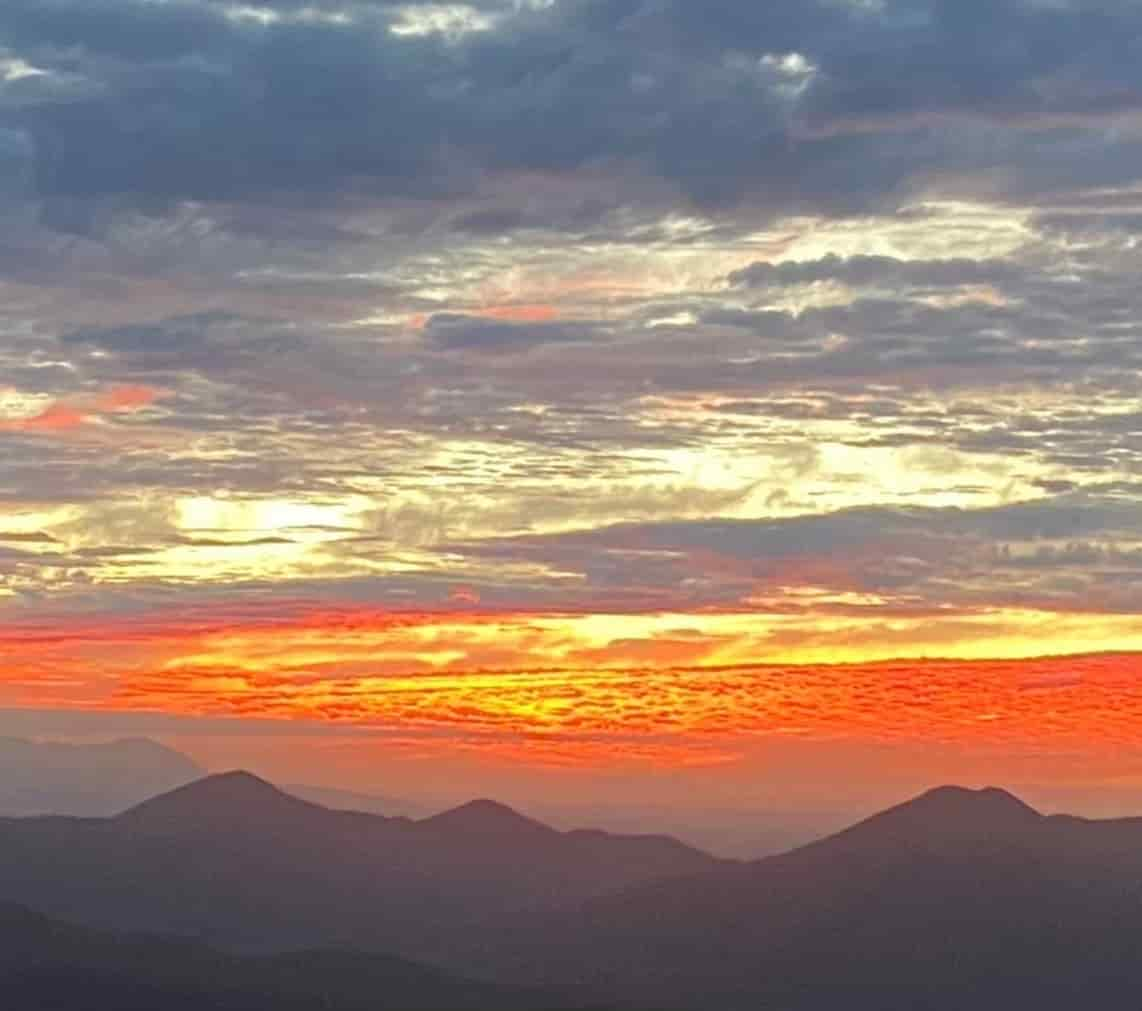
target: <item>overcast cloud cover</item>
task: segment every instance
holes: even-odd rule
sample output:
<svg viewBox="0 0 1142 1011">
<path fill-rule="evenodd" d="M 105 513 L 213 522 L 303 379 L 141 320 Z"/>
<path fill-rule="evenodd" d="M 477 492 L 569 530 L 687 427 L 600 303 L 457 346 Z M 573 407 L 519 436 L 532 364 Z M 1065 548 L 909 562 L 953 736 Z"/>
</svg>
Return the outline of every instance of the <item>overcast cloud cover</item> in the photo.
<svg viewBox="0 0 1142 1011">
<path fill-rule="evenodd" d="M 1142 647 L 1142 245 L 1142 3 L 1120 0 L 495 0 L 468 4 L 195 0 L 3 0 L 0 24 L 0 701 L 17 707 L 173 710 L 248 717 L 296 704 L 335 721 L 386 721 L 359 702 L 371 679 L 482 675 L 494 671 L 853 662 L 904 657 L 1002 658 L 1114 652 L 1132 670 Z M 545 739 L 543 724 L 500 728 L 500 746 L 526 738 L 558 765 L 580 743 L 588 756 L 607 721 L 589 716 Z M 478 751 L 487 742 L 457 715 L 449 731 Z M 1067 669 L 1097 676 L 1102 660 L 1074 659 Z M 750 733 L 790 729 L 761 717 Z"/>
</svg>

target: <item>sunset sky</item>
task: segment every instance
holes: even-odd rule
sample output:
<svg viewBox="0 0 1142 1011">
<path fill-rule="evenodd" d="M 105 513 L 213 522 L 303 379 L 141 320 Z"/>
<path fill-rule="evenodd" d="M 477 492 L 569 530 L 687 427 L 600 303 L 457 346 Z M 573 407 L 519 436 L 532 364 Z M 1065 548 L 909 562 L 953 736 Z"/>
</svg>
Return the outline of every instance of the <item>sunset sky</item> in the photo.
<svg viewBox="0 0 1142 1011">
<path fill-rule="evenodd" d="M 149 733 L 210 764 L 397 794 L 803 809 L 853 807 L 945 780 L 1018 786 L 1035 799 L 1085 809 L 1142 810 L 1142 9 L 1134 0 L 480 0 L 467 5 L 335 0 L 1 0 L 0 30 L 0 732 L 64 737 Z"/>
</svg>

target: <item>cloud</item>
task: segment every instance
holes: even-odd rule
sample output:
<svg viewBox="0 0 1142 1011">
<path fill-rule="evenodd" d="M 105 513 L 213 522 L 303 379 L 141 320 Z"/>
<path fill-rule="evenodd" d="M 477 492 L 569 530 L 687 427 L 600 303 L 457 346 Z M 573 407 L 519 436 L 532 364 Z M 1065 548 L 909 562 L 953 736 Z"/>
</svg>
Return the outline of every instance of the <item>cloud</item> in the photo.
<svg viewBox="0 0 1142 1011">
<path fill-rule="evenodd" d="M 60 340 L 65 344 L 83 345 L 88 343 L 113 352 L 176 353 L 202 346 L 210 340 L 210 327 L 239 321 L 224 314 L 204 313 L 170 319 L 154 323 L 129 324 L 112 327 L 84 329 L 61 335 Z"/>
<path fill-rule="evenodd" d="M 97 738 L 122 735 L 140 735 L 223 738 L 228 737 L 334 737 L 370 733 L 365 730 L 335 727 L 321 722 L 259 720 L 255 718 L 230 718 L 200 717 L 150 712 L 36 709 L 0 709 L 0 730 L 6 735 L 18 735 L 36 738 Z"/>
<path fill-rule="evenodd" d="M 11 47 L 51 79 L 65 74 L 83 84 L 23 100 L 19 126 L 34 140 L 38 194 L 49 202 L 129 195 L 138 207 L 157 211 L 178 200 L 272 200 L 276 194 L 439 195 L 473 189 L 482 171 L 569 171 L 602 162 L 634 162 L 710 206 L 749 196 L 769 204 L 842 210 L 891 201 L 917 181 L 953 167 L 984 174 L 996 168 L 995 147 L 972 135 L 972 122 L 1020 132 L 1065 122 L 1078 128 L 1137 111 L 1137 66 L 1126 41 L 1138 34 L 1140 14 L 1129 5 L 1091 10 L 1011 1 L 958 4 L 921 0 L 873 6 L 785 0 L 756 9 L 740 0 L 713 0 L 698 11 L 688 2 L 590 0 L 499 9 L 485 32 L 404 34 L 391 31 L 402 10 L 379 4 L 341 4 L 336 16 L 235 17 L 227 6 L 190 0 L 158 5 L 132 0 L 11 0 L 0 14 L 0 26 Z M 1013 135 L 1002 159 L 1032 184 L 1050 158 L 1033 158 L 1034 145 L 1051 144 L 1065 154 L 1068 139 L 1044 133 L 1024 145 Z M 484 214 L 469 227 L 498 232 L 522 222 L 515 212 Z M 967 124 L 951 143 L 937 138 L 952 117 Z M 1090 150 L 1130 149 L 1091 132 Z"/>
<path fill-rule="evenodd" d="M 0 488 L 11 538 L 0 563 L 0 621 L 29 609 L 137 613 L 237 595 L 274 606 L 286 596 L 445 610 L 454 587 L 469 588 L 485 612 L 646 615 L 667 610 L 803 617 L 805 628 L 771 632 L 791 651 L 827 648 L 809 617 L 839 620 L 853 651 L 969 637 L 978 612 L 1022 607 L 1122 624 L 1138 607 L 1139 353 L 1137 59 L 1142 14 L 1131 4 L 906 0 L 874 3 L 615 0 L 480 4 L 451 23 L 414 4 L 94 0 L 16 0 L 0 5 L 0 410 L 4 419 Z M 582 656 L 703 653 L 723 646 L 617 628 Z M 502 663 L 513 646 L 462 641 L 461 655 Z M 218 504 L 219 523 L 181 525 L 208 501 Z"/>
<path fill-rule="evenodd" d="M 128 323 L 117 326 L 86 328 L 61 334 L 59 340 L 63 347 L 89 353 L 92 349 L 103 356 L 108 352 L 114 355 L 119 368 L 128 367 L 143 375 L 152 372 L 171 373 L 229 374 L 235 377 L 240 370 L 297 350 L 304 343 L 288 324 L 247 318 L 235 313 L 216 311 L 183 315 L 146 323 Z"/>
<path fill-rule="evenodd" d="M 843 258 L 832 254 L 816 261 L 786 261 L 778 263 L 757 263 L 730 274 L 729 282 L 734 285 L 762 288 L 835 281 L 850 285 L 886 287 L 898 292 L 901 287 L 951 287 L 974 284 L 993 284 L 1009 282 L 1021 274 L 1013 265 L 1005 261 L 968 259 L 926 260 L 902 260 L 894 257 L 861 255 Z"/>
<path fill-rule="evenodd" d="M 701 520 L 632 524 L 558 535 L 501 539 L 454 548 L 488 560 L 523 562 L 580 578 L 567 584 L 573 600 L 608 599 L 624 608 L 684 610 L 703 607 L 801 609 L 872 614 L 878 610 L 938 614 L 942 610 L 1022 606 L 1142 614 L 1142 597 L 1133 589 L 1142 573 L 1142 512 L 1130 495 L 1099 497 L 1077 493 L 987 509 L 861 508 L 821 515 L 769 520 Z"/>
<path fill-rule="evenodd" d="M 0 210 L 20 198 L 26 198 L 29 193 L 32 181 L 35 152 L 33 143 L 28 135 L 20 130 L 0 128 Z"/>
<path fill-rule="evenodd" d="M 49 404 L 31 415 L 0 421 L 0 431 L 49 435 L 62 435 L 86 429 L 91 425 L 99 423 L 108 416 L 133 412 L 150 406 L 162 395 L 161 391 L 149 387 L 136 385 L 115 387 L 100 395 L 75 399 L 69 402 L 59 401 Z"/>
<path fill-rule="evenodd" d="M 594 325 L 587 323 L 561 322 L 514 322 L 509 319 L 498 319 L 454 313 L 437 313 L 428 319 L 424 328 L 426 338 L 442 350 L 467 350 L 497 352 L 526 350 L 537 345 L 571 343 L 593 340 Z"/>
</svg>

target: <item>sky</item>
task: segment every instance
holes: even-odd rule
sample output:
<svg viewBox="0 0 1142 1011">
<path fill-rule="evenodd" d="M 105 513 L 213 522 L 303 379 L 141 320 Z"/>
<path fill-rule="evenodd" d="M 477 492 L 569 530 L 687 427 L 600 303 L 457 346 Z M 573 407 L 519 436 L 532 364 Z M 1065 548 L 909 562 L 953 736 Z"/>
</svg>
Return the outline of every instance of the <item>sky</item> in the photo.
<svg viewBox="0 0 1142 1011">
<path fill-rule="evenodd" d="M 486 0 L 465 4 L 330 0 L 6 0 L 0 7 L 0 730 L 59 737 L 139 732 L 179 742 L 205 763 L 396 793 L 743 809 L 834 810 L 887 799 L 935 781 L 995 782 L 1083 810 L 1142 809 L 1142 294 L 1142 2 L 1113 0 Z"/>
</svg>

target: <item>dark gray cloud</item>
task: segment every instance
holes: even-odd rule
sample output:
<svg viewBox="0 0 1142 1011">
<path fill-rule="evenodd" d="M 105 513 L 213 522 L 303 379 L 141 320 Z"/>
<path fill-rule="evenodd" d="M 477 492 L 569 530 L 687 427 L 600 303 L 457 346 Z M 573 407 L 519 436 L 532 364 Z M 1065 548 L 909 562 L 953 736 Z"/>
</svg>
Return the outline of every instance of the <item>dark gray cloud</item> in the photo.
<svg viewBox="0 0 1142 1011">
<path fill-rule="evenodd" d="M 82 329 L 62 334 L 59 339 L 64 347 L 78 351 L 93 350 L 115 354 L 113 371 L 120 375 L 133 373 L 143 376 L 153 372 L 218 374 L 228 372 L 236 380 L 247 369 L 302 348 L 305 341 L 286 324 L 248 318 L 222 311 L 210 311 L 149 322 Z"/>
<path fill-rule="evenodd" d="M 886 286 L 895 289 L 918 286 L 943 287 L 976 284 L 1001 284 L 1020 277 L 1023 271 L 1008 261 L 963 259 L 927 260 L 902 260 L 894 257 L 861 255 L 849 257 L 830 255 L 816 261 L 787 261 L 776 264 L 757 263 L 730 274 L 730 284 L 751 287 L 775 287 L 827 281 L 837 281 L 856 286 Z"/>
<path fill-rule="evenodd" d="M 581 573 L 585 584 L 574 589 L 584 600 L 603 598 L 632 608 L 734 606 L 751 597 L 774 594 L 771 606 L 779 606 L 783 588 L 813 585 L 829 591 L 884 594 L 884 606 L 935 614 L 941 609 L 1004 606 L 1055 607 L 1079 611 L 1108 606 L 1123 613 L 1142 613 L 1142 512 L 1132 496 L 1073 494 L 986 509 L 862 508 L 776 520 L 703 520 L 633 524 L 563 535 L 511 539 L 454 547 L 478 557 L 521 560 L 557 571 Z"/>
<path fill-rule="evenodd" d="M 427 340 L 441 349 L 450 350 L 500 351 L 521 350 L 544 344 L 572 343 L 592 340 L 597 325 L 589 323 L 561 322 L 515 322 L 451 313 L 437 313 L 430 317 L 425 326 Z"/>
<path fill-rule="evenodd" d="M 159 5 L 122 0 L 87 3 L 29 0 L 4 7 L 0 29 L 16 48 L 45 69 L 82 75 L 90 87 L 66 100 L 23 107 L 18 118 L 37 143 L 37 187 L 45 200 L 129 195 L 143 208 L 157 211 L 173 199 L 265 198 L 277 191 L 333 192 L 349 180 L 363 177 L 387 192 L 420 189 L 430 148 L 438 141 L 444 122 L 428 95 L 434 68 L 415 43 L 400 42 L 386 32 L 383 23 L 290 22 L 270 26 L 228 19 L 222 11 L 203 4 L 180 2 Z"/>
<path fill-rule="evenodd" d="M 78 345 L 89 344 L 111 351 L 131 353 L 175 353 L 201 346 L 209 342 L 212 330 L 242 321 L 223 313 L 203 313 L 148 323 L 125 324 L 121 326 L 85 329 L 61 335 L 60 340 L 66 344 Z"/>
<path fill-rule="evenodd" d="M 0 210 L 9 201 L 25 196 L 31 183 L 35 151 L 32 141 L 24 132 L 13 129 L 0 129 Z"/>
<path fill-rule="evenodd" d="M 383 4 L 337 4 L 344 19 L 287 16 L 274 22 L 231 16 L 225 5 L 189 0 L 10 0 L 0 12 L 0 35 L 14 54 L 48 73 L 4 84 L 28 92 L 5 117 L 34 140 L 37 190 L 45 200 L 128 198 L 154 213 L 179 200 L 264 200 L 281 193 L 343 199 L 350 190 L 379 195 L 443 193 L 473 186 L 479 170 L 568 169 L 602 161 L 634 161 L 708 204 L 731 202 L 750 192 L 773 207 L 857 208 L 899 198 L 912 181 L 938 172 L 1006 170 L 1034 186 L 1048 186 L 1053 163 L 1086 160 L 1088 177 L 1121 178 L 1140 164 L 1130 143 L 1096 130 L 1106 117 L 1132 111 L 1139 105 L 1138 43 L 1142 12 L 1132 3 L 1037 4 L 1022 0 L 892 0 L 876 7 L 819 0 L 782 0 L 762 5 L 720 0 L 697 5 L 679 0 L 564 0 L 547 8 L 507 12 L 488 29 L 458 37 L 393 35 L 396 8 Z M 978 132 L 948 134 L 948 116 L 982 121 L 1007 132 L 1001 141 Z M 494 216 L 471 219 L 477 229 L 511 222 Z"/>
<path fill-rule="evenodd" d="M 880 118 L 895 119 L 934 112 L 969 113 L 1002 120 L 1072 115 L 1098 115 L 1137 107 L 1138 6 L 1109 0 L 1077 0 L 1065 3 L 1036 3 L 1029 0 L 895 0 L 854 25 L 848 37 L 830 39 L 822 53 L 828 72 L 815 88 L 809 103 L 808 123 L 825 128 Z"/>
</svg>

